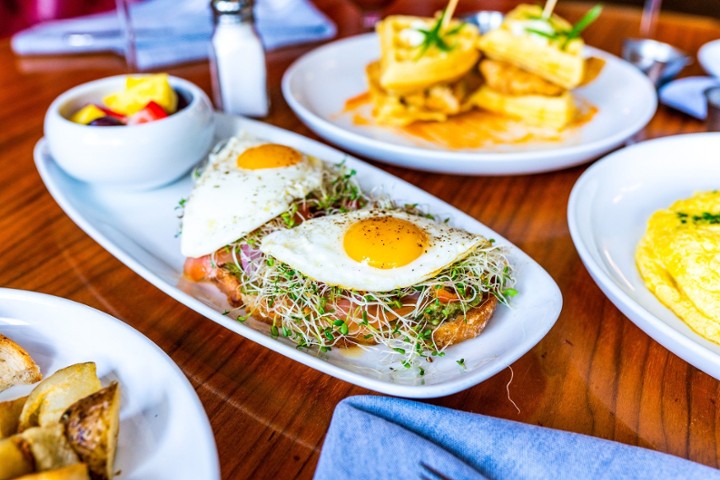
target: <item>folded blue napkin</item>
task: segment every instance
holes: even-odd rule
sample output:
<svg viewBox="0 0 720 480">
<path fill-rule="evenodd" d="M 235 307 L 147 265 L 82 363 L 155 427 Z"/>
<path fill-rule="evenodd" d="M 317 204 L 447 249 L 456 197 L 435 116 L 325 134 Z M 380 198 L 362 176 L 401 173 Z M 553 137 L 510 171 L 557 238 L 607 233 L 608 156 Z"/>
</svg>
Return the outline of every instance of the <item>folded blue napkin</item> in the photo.
<svg viewBox="0 0 720 480">
<path fill-rule="evenodd" d="M 720 471 L 676 457 L 650 450 L 593 437 L 459 411 L 403 399 L 375 396 L 358 396 L 345 399 L 338 404 L 327 433 L 315 475 L 315 480 L 344 479 L 392 479 L 443 478 L 422 467 L 422 463 L 450 479 L 614 479 L 637 479 L 646 478 L 669 479 L 720 479 Z"/>
<path fill-rule="evenodd" d="M 678 79 L 668 83 L 659 92 L 659 96 L 661 103 L 701 120 L 705 119 L 707 115 L 707 105 L 704 90 L 713 86 L 720 85 L 720 79 L 712 77 L 697 76 Z"/>
<path fill-rule="evenodd" d="M 213 28 L 210 0 L 148 0 L 131 4 L 131 20 L 137 36 L 137 61 L 139 69 L 150 69 L 207 58 L 209 43 Z M 81 53 L 107 51 L 123 52 L 125 42 L 121 33 L 118 15 L 113 11 L 79 18 L 46 22 L 17 33 L 11 39 L 12 48 L 17 55 Z M 336 26 L 307 0 L 257 0 L 255 9 L 257 29 L 267 50 L 289 45 L 330 38 L 336 34 Z"/>
</svg>

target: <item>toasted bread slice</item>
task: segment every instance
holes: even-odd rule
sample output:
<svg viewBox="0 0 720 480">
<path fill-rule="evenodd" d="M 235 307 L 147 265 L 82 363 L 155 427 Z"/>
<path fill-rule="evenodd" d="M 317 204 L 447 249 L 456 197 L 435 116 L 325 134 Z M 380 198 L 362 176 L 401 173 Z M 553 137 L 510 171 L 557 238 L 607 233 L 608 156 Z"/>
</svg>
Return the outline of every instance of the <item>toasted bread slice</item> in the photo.
<svg viewBox="0 0 720 480">
<path fill-rule="evenodd" d="M 439 83 L 454 82 L 471 70 L 478 60 L 480 54 L 476 46 L 479 36 L 477 28 L 469 23 L 461 25 L 459 21 L 451 21 L 445 31 L 450 32 L 442 38 L 449 48 L 444 50 L 432 45 L 424 51 L 422 45 L 424 37 L 420 30 L 431 30 L 437 19 L 421 17 L 395 15 L 386 18 L 377 24 L 376 29 L 379 37 L 381 50 L 379 82 L 383 89 L 392 93 L 404 93 L 423 89 Z"/>
<path fill-rule="evenodd" d="M 553 32 L 568 32 L 572 27 L 568 22 L 554 14 L 547 20 L 542 20 L 542 8 L 538 5 L 520 5 L 507 14 L 502 26 L 487 33 L 478 39 L 478 47 L 488 58 L 507 62 L 541 77 L 566 89 L 572 89 L 581 84 L 585 75 L 585 59 L 583 55 L 584 43 L 580 37 L 570 39 L 561 35 L 551 39 Z"/>
<path fill-rule="evenodd" d="M 42 375 L 38 366 L 29 354 L 22 347 L 6 336 L 0 334 L 0 392 L 15 385 L 26 384 L 32 384 L 42 379 Z"/>
<path fill-rule="evenodd" d="M 438 326 L 433 333 L 433 340 L 439 349 L 476 337 L 482 332 L 493 315 L 497 305 L 497 298 L 489 294 L 483 303 L 469 311 L 465 315 L 461 314 L 457 315 L 453 320 L 447 321 Z"/>
</svg>

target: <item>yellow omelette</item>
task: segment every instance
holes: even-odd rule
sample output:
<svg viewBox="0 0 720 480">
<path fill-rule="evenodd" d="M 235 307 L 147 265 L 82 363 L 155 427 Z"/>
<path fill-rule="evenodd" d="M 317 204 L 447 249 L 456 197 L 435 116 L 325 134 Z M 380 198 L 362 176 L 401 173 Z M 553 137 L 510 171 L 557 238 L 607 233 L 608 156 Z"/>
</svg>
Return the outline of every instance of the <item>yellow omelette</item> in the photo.
<svg viewBox="0 0 720 480">
<path fill-rule="evenodd" d="M 696 332 L 709 340 L 720 343 L 720 190 L 694 194 L 691 198 L 677 201 L 668 208 L 654 213 L 649 219 L 646 233 L 639 242 L 636 252 L 637 267 L 646 285 L 662 303 L 667 306 Z"/>
</svg>

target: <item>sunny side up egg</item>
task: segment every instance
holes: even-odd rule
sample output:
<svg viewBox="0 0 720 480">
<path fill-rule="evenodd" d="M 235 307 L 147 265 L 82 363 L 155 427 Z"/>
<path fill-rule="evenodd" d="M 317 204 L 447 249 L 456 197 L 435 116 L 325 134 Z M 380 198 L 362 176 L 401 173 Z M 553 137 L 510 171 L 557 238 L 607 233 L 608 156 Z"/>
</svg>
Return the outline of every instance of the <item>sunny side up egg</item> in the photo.
<svg viewBox="0 0 720 480">
<path fill-rule="evenodd" d="M 261 252 L 287 264 L 311 279 L 333 286 L 362 291 L 384 292 L 415 285 L 434 276 L 447 266 L 471 253 L 477 246 L 485 241 L 484 237 L 425 218 L 400 211 L 369 209 L 311 219 L 292 229 L 273 232 L 262 239 Z"/>
<path fill-rule="evenodd" d="M 181 251 L 184 256 L 196 258 L 209 254 L 251 232 L 290 208 L 293 201 L 306 196 L 321 185 L 324 167 L 321 161 L 287 146 L 267 142 L 247 134 L 230 139 L 219 152 L 210 156 L 208 164 L 195 185 L 184 207 L 182 223 Z"/>
</svg>

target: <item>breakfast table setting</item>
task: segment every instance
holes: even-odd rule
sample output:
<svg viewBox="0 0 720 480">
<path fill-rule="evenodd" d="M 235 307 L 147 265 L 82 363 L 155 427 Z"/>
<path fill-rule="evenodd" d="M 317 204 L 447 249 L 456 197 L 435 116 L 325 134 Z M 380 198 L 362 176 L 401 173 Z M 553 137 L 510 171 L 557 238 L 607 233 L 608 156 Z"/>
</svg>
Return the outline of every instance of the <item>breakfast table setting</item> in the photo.
<svg viewBox="0 0 720 480">
<path fill-rule="evenodd" d="M 488 39 L 522 2 L 506 0 L 398 0 L 374 3 L 370 12 L 351 0 L 255 0 L 254 10 L 220 10 L 238 2 L 147 0 L 129 3 L 134 38 L 123 36 L 123 19 L 113 11 L 35 25 L 0 41 L 0 197 L 0 363 L 5 336 L 21 345 L 47 379 L 0 390 L 0 459 L 8 446 L 5 413 L 20 395 L 29 395 L 11 435 L 45 428 L 42 398 L 68 365 L 93 365 L 93 389 L 119 384 L 113 450 L 101 473 L 87 460 L 93 478 L 319 478 L 720 478 L 720 327 L 688 309 L 672 288 L 682 279 L 691 299 L 703 292 L 708 311 L 718 315 L 719 204 L 720 164 L 720 19 L 662 9 L 649 17 L 646 6 L 549 0 L 538 22 L 555 14 L 570 22 L 564 53 L 580 40 L 591 76 L 552 96 L 571 99 L 575 123 L 560 135 L 474 110 L 447 122 L 423 121 L 389 127 L 376 124 L 380 91 L 370 68 L 382 53 L 377 33 L 367 26 L 380 18 L 423 17 L 448 33 L 449 45 L 431 28 L 413 31 L 429 50 L 456 53 L 470 30 Z M 455 279 L 459 245 L 472 243 L 492 271 L 471 310 L 489 312 L 482 325 L 463 341 L 441 344 L 437 323 L 407 328 L 392 316 L 387 340 L 380 322 L 350 322 L 353 305 L 404 301 L 423 302 L 425 283 L 440 270 L 452 272 L 453 291 L 432 285 L 434 303 L 422 304 L 423 316 L 439 305 L 446 316 L 468 287 Z M 354 270 L 348 228 L 342 254 L 327 251 L 341 222 L 335 218 L 415 222 L 393 260 L 418 246 L 427 276 L 396 266 Z M 220 63 L 232 66 L 240 82 L 256 66 L 250 57 L 223 58 L 213 36 L 228 13 L 253 22 L 250 40 L 261 42 L 267 113 L 246 115 L 230 107 Z M 252 318 L 313 296 L 294 290 L 282 297 L 249 297 L 255 275 L 277 275 L 272 288 L 284 288 L 298 271 L 329 286 L 347 317 L 337 316 L 323 329 L 307 323 L 312 308 L 324 319 L 327 296 L 301 310 L 306 321 Z M 286 205 L 268 214 L 285 192 L 269 173 L 235 179 L 232 168 L 267 171 L 259 151 L 297 169 L 298 198 L 332 179 L 332 215 Z M 656 240 L 649 225 L 667 208 L 680 229 L 694 225 L 711 232 L 699 240 Z M 682 270 L 674 280 L 657 270 L 659 251 L 676 262 L 691 262 L 701 281 Z M 119 115 L 133 88 L 161 92 L 131 113 Z M 268 221 L 284 225 L 262 239 L 229 245 Z M 261 219 L 243 232 L 217 233 L 214 224 L 250 222 Z M 691 215 L 691 200 L 710 198 L 702 214 Z M 57 420 L 69 430 L 74 404 Z M 8 473 L 0 460 L 0 478 L 26 478 Z M 40 415 L 26 413 L 35 399 Z"/>
</svg>

